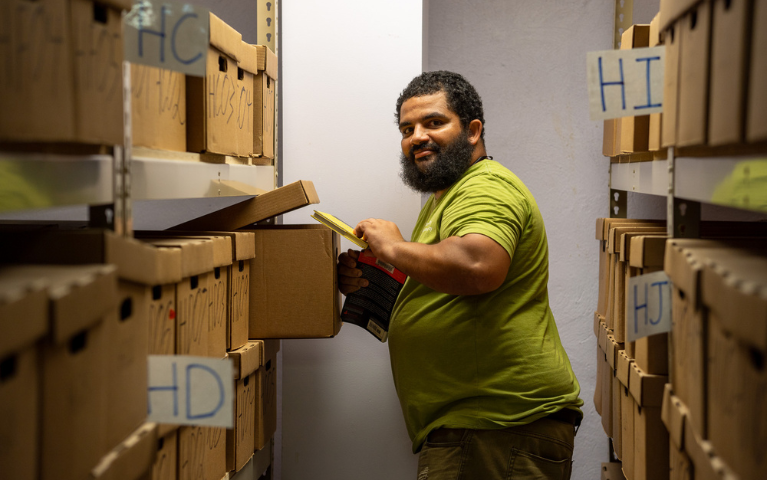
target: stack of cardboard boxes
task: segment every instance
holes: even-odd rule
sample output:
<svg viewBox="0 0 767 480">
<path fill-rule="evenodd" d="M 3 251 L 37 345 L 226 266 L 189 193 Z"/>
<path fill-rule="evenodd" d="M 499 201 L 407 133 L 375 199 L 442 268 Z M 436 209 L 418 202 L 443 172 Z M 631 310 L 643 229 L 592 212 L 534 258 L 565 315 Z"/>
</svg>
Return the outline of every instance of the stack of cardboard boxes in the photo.
<svg viewBox="0 0 767 480">
<path fill-rule="evenodd" d="M 201 231 L 177 230 L 137 233 L 137 238 L 125 238 L 104 230 L 70 229 L 52 225 L 2 226 L 5 247 L 0 254 L 0 358 L 0 408 L 9 413 L 0 425 L 0 438 L 10 439 L 0 453 L 0 473 L 18 478 L 61 478 L 65 469 L 69 478 L 134 478 L 219 480 L 242 469 L 262 473 L 270 465 L 272 438 L 276 430 L 277 355 L 281 338 L 328 338 L 340 331 L 340 299 L 335 272 L 340 237 L 321 225 L 275 226 L 223 231 L 218 228 L 228 222 L 242 227 L 319 200 L 311 182 L 302 181 L 256 197 L 248 209 L 237 206 L 198 221 L 208 227 Z M 234 361 L 234 429 L 147 423 L 147 359 L 147 355 L 198 355 Z"/>
<path fill-rule="evenodd" d="M 766 378 L 760 360 L 763 355 L 765 331 L 763 290 L 765 257 L 764 225 L 728 222 L 702 222 L 701 235 L 710 238 L 729 238 L 725 240 L 667 240 L 664 225 L 652 221 L 624 219 L 597 219 L 597 238 L 600 242 L 600 284 L 598 309 L 595 313 L 594 328 L 598 339 L 597 380 L 594 401 L 626 479 L 694 478 L 691 472 L 698 471 L 701 478 L 709 478 L 707 471 L 730 472 L 738 478 L 755 478 L 763 457 L 750 448 L 767 430 L 758 419 L 765 414 L 763 403 L 757 404 L 755 399 Z M 672 330 L 670 334 L 656 334 L 628 343 L 625 332 L 632 327 L 632 319 L 626 317 L 627 278 L 664 269 L 672 281 Z M 754 237 L 734 240 L 728 237 Z"/>
<path fill-rule="evenodd" d="M 605 121 L 603 155 L 613 157 L 624 154 L 659 151 L 666 147 L 728 147 L 760 143 L 767 140 L 767 96 L 763 87 L 767 82 L 767 34 L 760 27 L 767 18 L 767 3 L 763 0 L 662 0 L 659 13 L 649 25 L 635 25 L 623 33 L 621 49 L 665 45 L 663 113 Z"/>
</svg>

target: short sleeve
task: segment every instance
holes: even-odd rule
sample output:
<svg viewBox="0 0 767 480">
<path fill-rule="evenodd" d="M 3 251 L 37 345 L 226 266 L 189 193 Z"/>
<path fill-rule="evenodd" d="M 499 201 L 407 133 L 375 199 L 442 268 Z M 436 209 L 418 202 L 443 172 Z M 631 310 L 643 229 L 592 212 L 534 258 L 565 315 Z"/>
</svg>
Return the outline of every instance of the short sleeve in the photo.
<svg viewBox="0 0 767 480">
<path fill-rule="evenodd" d="M 494 240 L 506 250 L 511 258 L 530 217 L 530 205 L 522 192 L 506 179 L 488 173 L 471 177 L 461 184 L 443 214 L 440 233 L 441 240 L 451 236 L 462 236 L 474 233 L 484 235 Z"/>
</svg>

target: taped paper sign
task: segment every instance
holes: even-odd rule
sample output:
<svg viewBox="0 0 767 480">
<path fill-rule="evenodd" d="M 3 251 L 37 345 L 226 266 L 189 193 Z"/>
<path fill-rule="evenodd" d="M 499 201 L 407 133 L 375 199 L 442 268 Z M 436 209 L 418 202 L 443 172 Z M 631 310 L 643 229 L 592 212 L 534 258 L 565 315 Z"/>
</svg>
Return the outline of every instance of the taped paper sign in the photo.
<svg viewBox="0 0 767 480">
<path fill-rule="evenodd" d="M 157 0 L 136 0 L 131 10 L 123 17 L 124 47 L 125 61 L 182 72 L 187 75 L 205 77 L 205 58 L 209 43 L 209 10 L 200 7 Z"/>
<path fill-rule="evenodd" d="M 233 428 L 233 372 L 231 360 L 205 357 L 166 355 L 149 355 L 148 360 L 148 421 L 162 423 L 189 425 L 200 425 Z"/>
<path fill-rule="evenodd" d="M 603 120 L 631 116 L 647 115 L 662 112 L 664 63 L 665 47 L 658 47 L 588 52 L 587 59 L 590 118 L 594 120 Z"/>
<path fill-rule="evenodd" d="M 626 332 L 628 341 L 634 341 L 640 338 L 655 334 L 663 333 L 671 331 L 671 281 L 665 273 L 661 271 L 653 273 L 630 278 L 628 282 L 626 321 L 627 319 Z"/>
</svg>

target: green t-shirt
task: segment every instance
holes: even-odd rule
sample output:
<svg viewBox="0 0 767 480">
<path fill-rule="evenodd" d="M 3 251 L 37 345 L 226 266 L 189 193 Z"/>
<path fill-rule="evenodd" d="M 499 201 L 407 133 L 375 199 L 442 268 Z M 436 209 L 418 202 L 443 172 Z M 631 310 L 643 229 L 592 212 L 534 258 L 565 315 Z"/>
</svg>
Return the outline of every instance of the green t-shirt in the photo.
<svg viewBox="0 0 767 480">
<path fill-rule="evenodd" d="M 408 277 L 391 316 L 389 344 L 394 380 L 415 454 L 420 450 L 429 432 L 440 427 L 482 429 L 496 429 L 529 423 L 565 407 L 577 409 L 584 403 L 578 397 L 580 388 L 560 339 L 548 300 L 548 247 L 543 221 L 534 198 L 518 177 L 494 160 L 476 162 L 437 202 L 432 194 L 420 214 L 410 241 L 431 245 L 449 237 L 477 233 L 491 238 L 505 249 L 512 260 L 506 279 L 497 290 L 482 295 L 462 296 L 440 293 Z"/>
</svg>

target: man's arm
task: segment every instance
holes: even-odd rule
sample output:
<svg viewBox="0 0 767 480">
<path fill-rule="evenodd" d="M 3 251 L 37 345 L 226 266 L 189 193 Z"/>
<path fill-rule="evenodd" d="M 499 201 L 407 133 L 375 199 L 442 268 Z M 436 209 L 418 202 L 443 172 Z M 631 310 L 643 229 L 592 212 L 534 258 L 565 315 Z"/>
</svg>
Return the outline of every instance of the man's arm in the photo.
<svg viewBox="0 0 767 480">
<path fill-rule="evenodd" d="M 383 261 L 390 263 L 409 276 L 421 283 L 439 292 L 456 295 L 476 295 L 490 292 L 500 287 L 506 277 L 511 261 L 505 249 L 489 237 L 479 234 L 469 234 L 462 237 L 450 237 L 436 244 L 429 245 L 405 241 L 395 223 L 377 219 L 368 219 L 359 223 L 355 229 L 356 233 L 367 241 L 374 255 Z"/>
</svg>

